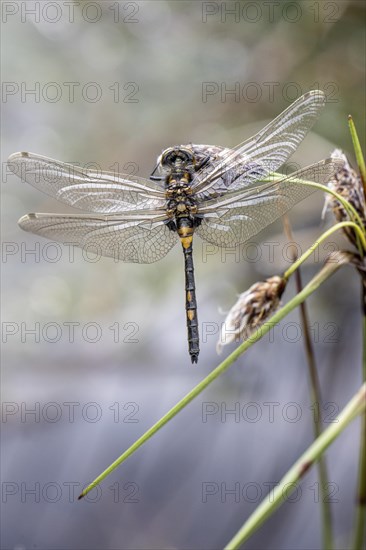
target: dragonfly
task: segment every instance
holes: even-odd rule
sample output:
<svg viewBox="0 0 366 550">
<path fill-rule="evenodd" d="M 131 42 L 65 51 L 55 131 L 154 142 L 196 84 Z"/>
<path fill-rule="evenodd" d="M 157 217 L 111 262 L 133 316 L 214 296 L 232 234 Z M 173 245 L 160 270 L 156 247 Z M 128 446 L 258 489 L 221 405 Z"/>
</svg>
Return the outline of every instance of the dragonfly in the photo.
<svg viewBox="0 0 366 550">
<path fill-rule="evenodd" d="M 294 152 L 317 119 L 326 102 L 323 91 L 312 90 L 299 98 L 254 136 L 232 148 L 191 144 L 169 147 L 161 153 L 149 178 L 84 169 L 39 155 L 27 152 L 13 153 L 8 160 L 9 169 L 22 180 L 65 204 L 83 210 L 87 213 L 64 214 L 32 213 L 21 217 L 18 223 L 23 230 L 63 243 L 74 243 L 81 247 L 96 246 L 101 255 L 110 256 L 124 262 L 151 263 L 162 259 L 179 240 L 184 254 L 185 278 L 185 299 L 188 348 L 192 363 L 197 363 L 199 354 L 199 331 L 193 257 L 193 238 L 195 234 L 205 241 L 219 247 L 235 247 L 251 238 L 313 192 L 313 188 L 303 184 L 304 180 L 319 183 L 328 183 L 343 163 L 341 159 L 329 158 L 301 169 L 292 174 L 274 179 L 270 176 L 283 165 Z"/>
</svg>

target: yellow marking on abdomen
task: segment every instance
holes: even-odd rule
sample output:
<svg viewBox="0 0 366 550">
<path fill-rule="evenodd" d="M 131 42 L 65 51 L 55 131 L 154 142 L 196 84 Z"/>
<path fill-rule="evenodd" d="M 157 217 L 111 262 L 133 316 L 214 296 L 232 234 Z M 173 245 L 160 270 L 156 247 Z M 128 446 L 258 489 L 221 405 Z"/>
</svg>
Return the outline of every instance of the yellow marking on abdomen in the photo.
<svg viewBox="0 0 366 550">
<path fill-rule="evenodd" d="M 190 302 L 192 298 L 191 293 L 189 290 L 187 293 L 187 301 L 188 301 Z"/>
<path fill-rule="evenodd" d="M 187 310 L 187 316 L 190 321 L 192 321 L 195 317 L 195 310 L 191 309 Z"/>
<path fill-rule="evenodd" d="M 183 226 L 179 228 L 178 233 L 180 237 L 187 237 L 191 235 L 193 235 L 193 228 L 191 227 Z"/>
<path fill-rule="evenodd" d="M 178 233 L 179 236 L 182 244 L 185 249 L 189 248 L 191 246 L 193 238 L 193 228 L 184 226 L 179 228 Z"/>
<path fill-rule="evenodd" d="M 183 247 L 186 249 L 187 249 L 191 246 L 193 238 L 193 237 L 191 234 L 190 236 L 184 237 L 180 237 L 181 242 Z"/>
</svg>

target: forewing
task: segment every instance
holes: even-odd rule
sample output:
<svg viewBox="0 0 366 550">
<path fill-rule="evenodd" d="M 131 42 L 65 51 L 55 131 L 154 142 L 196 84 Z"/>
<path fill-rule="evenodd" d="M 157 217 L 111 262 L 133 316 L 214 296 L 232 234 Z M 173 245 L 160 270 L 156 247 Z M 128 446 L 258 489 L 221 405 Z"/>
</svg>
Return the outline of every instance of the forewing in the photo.
<svg viewBox="0 0 366 550">
<path fill-rule="evenodd" d="M 203 216 L 201 224 L 195 231 L 204 240 L 221 247 L 233 247 L 248 240 L 288 211 L 296 204 L 307 197 L 316 190 L 300 181 L 312 181 L 316 183 L 327 183 L 344 164 L 343 159 L 327 159 L 296 172 L 276 182 L 262 184 L 254 188 L 242 190 L 234 193 L 228 193 L 219 199 L 206 202 L 200 207 L 199 214 Z"/>
<path fill-rule="evenodd" d="M 326 101 L 324 93 L 320 91 L 314 90 L 303 95 L 254 136 L 230 150 L 225 149 L 219 153 L 216 159 L 205 168 L 198 172 L 192 183 L 192 187 L 199 199 L 204 200 L 222 195 L 228 191 L 233 192 L 239 189 L 255 184 L 258 180 L 266 178 L 270 173 L 275 171 L 287 161 L 297 148 L 317 119 Z"/>
<path fill-rule="evenodd" d="M 126 211 L 164 208 L 165 204 L 164 190 L 158 184 L 146 179 L 133 176 L 81 169 L 72 165 L 31 153 L 15 153 L 8 158 L 8 165 L 10 170 L 24 181 L 45 193 L 68 205 L 91 212 L 110 214 Z"/>
<path fill-rule="evenodd" d="M 157 218 L 147 216 L 142 218 L 135 216 L 128 218 L 122 218 L 117 216 L 56 215 L 58 214 L 29 214 L 22 217 L 18 222 L 21 228 L 27 231 L 55 241 L 79 246 L 98 255 L 109 256 L 125 262 L 152 263 L 159 260 L 165 256 L 178 240 L 177 234 L 169 229 L 165 223 Z"/>
</svg>

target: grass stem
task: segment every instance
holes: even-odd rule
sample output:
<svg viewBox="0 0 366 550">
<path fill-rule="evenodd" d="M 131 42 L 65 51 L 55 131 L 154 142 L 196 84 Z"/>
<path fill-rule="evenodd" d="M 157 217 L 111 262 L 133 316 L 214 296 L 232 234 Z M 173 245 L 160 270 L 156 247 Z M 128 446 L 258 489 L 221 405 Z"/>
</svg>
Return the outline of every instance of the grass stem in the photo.
<svg viewBox="0 0 366 550">
<path fill-rule="evenodd" d="M 312 444 L 302 455 L 288 471 L 271 493 L 255 510 L 237 533 L 227 545 L 224 550 L 237 550 L 264 522 L 289 496 L 297 486 L 297 483 L 319 458 L 329 446 L 341 433 L 354 418 L 366 410 L 366 384 L 363 384 L 339 415 L 337 421 L 331 424 Z M 358 550 L 363 547 L 359 545 Z"/>
<path fill-rule="evenodd" d="M 349 127 L 353 144 L 354 149 L 357 163 L 359 168 L 361 178 L 363 185 L 365 195 L 366 197 L 366 171 L 365 162 L 361 147 L 355 125 L 353 119 L 350 114 L 348 118 Z"/>
<path fill-rule="evenodd" d="M 331 235 L 335 232 L 344 227 L 352 227 L 356 231 L 359 236 L 363 246 L 366 251 L 366 239 L 364 234 L 362 230 L 353 222 L 347 221 L 349 222 L 340 222 L 333 226 L 322 234 L 316 242 L 294 262 L 284 274 L 284 278 L 288 279 L 298 268 L 314 251 L 319 245 Z"/>
<path fill-rule="evenodd" d="M 313 414 L 313 419 L 314 439 L 318 438 L 323 430 L 320 410 L 320 406 L 322 402 L 319 378 L 317 371 L 314 349 L 310 336 L 308 316 L 305 300 L 299 305 L 301 324 L 304 336 L 305 350 L 308 368 L 309 380 L 309 388 L 311 407 Z M 332 519 L 330 502 L 327 497 L 328 483 L 328 475 L 325 455 L 321 456 L 318 463 L 318 470 L 321 499 L 322 525 L 323 550 L 331 550 L 333 546 Z M 293 241 L 291 228 L 288 217 L 284 215 L 284 229 L 289 241 Z M 302 291 L 302 281 L 300 268 L 298 268 L 295 273 L 296 288 L 298 293 Z M 297 257 L 296 248 L 294 248 L 293 255 L 293 260 L 296 261 Z"/>
<path fill-rule="evenodd" d="M 366 411 L 362 414 L 361 422 L 360 445 L 359 460 L 358 489 L 356 499 L 356 515 L 354 528 L 353 547 L 352 545 L 353 550 L 358 550 L 363 547 L 365 534 L 366 514 Z M 363 382 L 366 383 L 366 315 L 363 315 L 363 366 L 362 368 Z"/>
<path fill-rule="evenodd" d="M 84 489 L 78 498 L 81 499 L 100 483 L 113 471 L 120 465 L 182 410 L 207 387 L 217 378 L 222 374 L 248 349 L 272 329 L 274 325 L 278 323 L 300 304 L 340 267 L 342 262 L 326 264 L 318 274 L 305 286 L 303 290 L 294 297 L 271 317 L 272 318 L 259 327 L 254 333 L 237 348 L 218 366 L 205 378 L 198 384 L 175 405 L 159 420 L 138 439 Z"/>
</svg>

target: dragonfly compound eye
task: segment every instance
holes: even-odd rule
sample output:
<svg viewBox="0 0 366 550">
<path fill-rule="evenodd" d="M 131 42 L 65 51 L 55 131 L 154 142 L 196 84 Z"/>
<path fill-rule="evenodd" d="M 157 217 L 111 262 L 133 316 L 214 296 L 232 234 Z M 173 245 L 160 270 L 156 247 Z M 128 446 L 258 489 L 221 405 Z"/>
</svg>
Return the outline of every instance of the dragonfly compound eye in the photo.
<svg viewBox="0 0 366 550">
<path fill-rule="evenodd" d="M 194 160 L 193 153 L 188 149 L 180 147 L 170 148 L 165 150 L 162 155 L 161 160 L 161 165 L 168 167 L 173 167 L 178 165 L 182 165 L 193 164 Z"/>
</svg>

